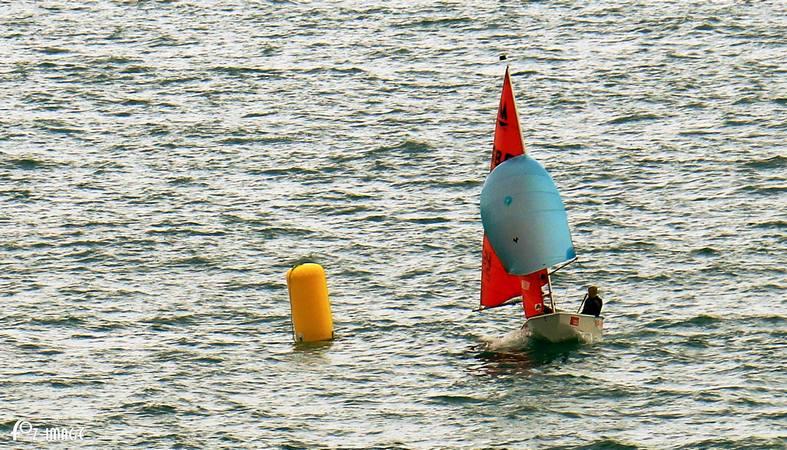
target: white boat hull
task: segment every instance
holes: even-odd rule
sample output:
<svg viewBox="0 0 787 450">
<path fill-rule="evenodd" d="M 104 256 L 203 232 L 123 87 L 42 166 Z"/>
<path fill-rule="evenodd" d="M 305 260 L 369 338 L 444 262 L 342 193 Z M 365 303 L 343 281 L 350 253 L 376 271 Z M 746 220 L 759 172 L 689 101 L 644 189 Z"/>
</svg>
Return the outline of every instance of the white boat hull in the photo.
<svg viewBox="0 0 787 450">
<path fill-rule="evenodd" d="M 551 314 L 546 314 L 529 318 L 525 323 L 523 327 L 529 329 L 532 336 L 555 343 L 560 342 L 576 340 L 591 342 L 600 339 L 602 335 L 603 325 L 603 317 L 559 311 Z"/>
</svg>

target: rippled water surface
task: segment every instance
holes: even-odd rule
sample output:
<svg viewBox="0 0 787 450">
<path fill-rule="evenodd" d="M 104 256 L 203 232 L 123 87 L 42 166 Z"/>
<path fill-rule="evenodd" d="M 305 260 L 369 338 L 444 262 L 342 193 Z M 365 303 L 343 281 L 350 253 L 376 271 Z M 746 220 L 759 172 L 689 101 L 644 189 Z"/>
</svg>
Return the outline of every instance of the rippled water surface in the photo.
<svg viewBox="0 0 787 450">
<path fill-rule="evenodd" d="M 787 7 L 783 1 L 467 2 L 20 1 L 0 3 L 0 341 L 0 446 L 14 446 L 12 431 L 20 419 L 36 427 L 85 427 L 84 447 L 233 448 L 246 447 L 545 448 L 786 448 L 787 430 L 786 200 L 787 182 Z M 496 109 L 504 68 L 498 55 L 508 54 L 528 151 L 550 171 L 564 197 L 580 261 L 553 279 L 564 306 L 575 307 L 588 283 L 599 284 L 605 301 L 606 329 L 603 342 L 549 346 L 527 343 L 501 352 L 484 351 L 483 342 L 518 329 L 523 317 L 516 306 L 475 314 L 479 296 L 481 235 L 479 195 L 488 168 Z M 303 260 L 319 262 L 327 272 L 338 339 L 327 345 L 293 346 L 285 271 Z"/>
</svg>

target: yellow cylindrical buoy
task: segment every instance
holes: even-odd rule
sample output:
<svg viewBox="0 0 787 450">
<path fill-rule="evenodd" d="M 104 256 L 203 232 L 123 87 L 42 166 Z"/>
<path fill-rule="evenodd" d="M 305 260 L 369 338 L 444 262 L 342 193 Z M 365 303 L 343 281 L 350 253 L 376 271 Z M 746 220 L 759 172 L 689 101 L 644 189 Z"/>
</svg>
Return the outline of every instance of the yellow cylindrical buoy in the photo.
<svg viewBox="0 0 787 450">
<path fill-rule="evenodd" d="M 325 273 L 323 267 L 318 264 L 306 263 L 291 268 L 287 273 L 287 281 L 291 306 L 291 314 L 293 330 L 293 336 L 296 342 L 308 342 L 321 341 L 333 339 L 333 323 Z"/>
</svg>

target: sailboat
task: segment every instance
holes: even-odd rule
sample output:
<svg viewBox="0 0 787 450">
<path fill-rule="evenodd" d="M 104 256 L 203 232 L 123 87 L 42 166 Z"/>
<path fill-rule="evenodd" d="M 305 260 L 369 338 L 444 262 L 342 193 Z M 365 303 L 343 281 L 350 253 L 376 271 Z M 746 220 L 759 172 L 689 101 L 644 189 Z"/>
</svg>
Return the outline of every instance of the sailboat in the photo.
<svg viewBox="0 0 787 450">
<path fill-rule="evenodd" d="M 521 302 L 526 320 L 523 326 L 534 338 L 554 342 L 574 340 L 592 340 L 601 338 L 604 318 L 558 309 L 550 277 L 558 270 L 577 260 L 563 202 L 552 178 L 542 165 L 526 154 L 508 66 L 505 73 L 495 129 L 490 169 L 481 194 L 481 215 L 484 228 L 480 306 L 479 311 Z"/>
</svg>

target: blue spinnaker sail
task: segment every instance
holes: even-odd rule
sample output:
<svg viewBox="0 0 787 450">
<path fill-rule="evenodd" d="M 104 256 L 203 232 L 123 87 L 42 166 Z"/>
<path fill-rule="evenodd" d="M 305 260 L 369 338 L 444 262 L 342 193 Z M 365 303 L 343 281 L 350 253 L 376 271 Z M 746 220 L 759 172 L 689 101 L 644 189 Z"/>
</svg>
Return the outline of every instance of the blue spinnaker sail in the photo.
<svg viewBox="0 0 787 450">
<path fill-rule="evenodd" d="M 525 154 L 513 158 L 497 166 L 487 177 L 481 193 L 481 214 L 484 230 L 491 244 L 507 272 L 516 275 L 526 275 L 574 258 L 576 255 L 571 237 L 564 205 L 552 178 L 538 162 Z"/>
</svg>

